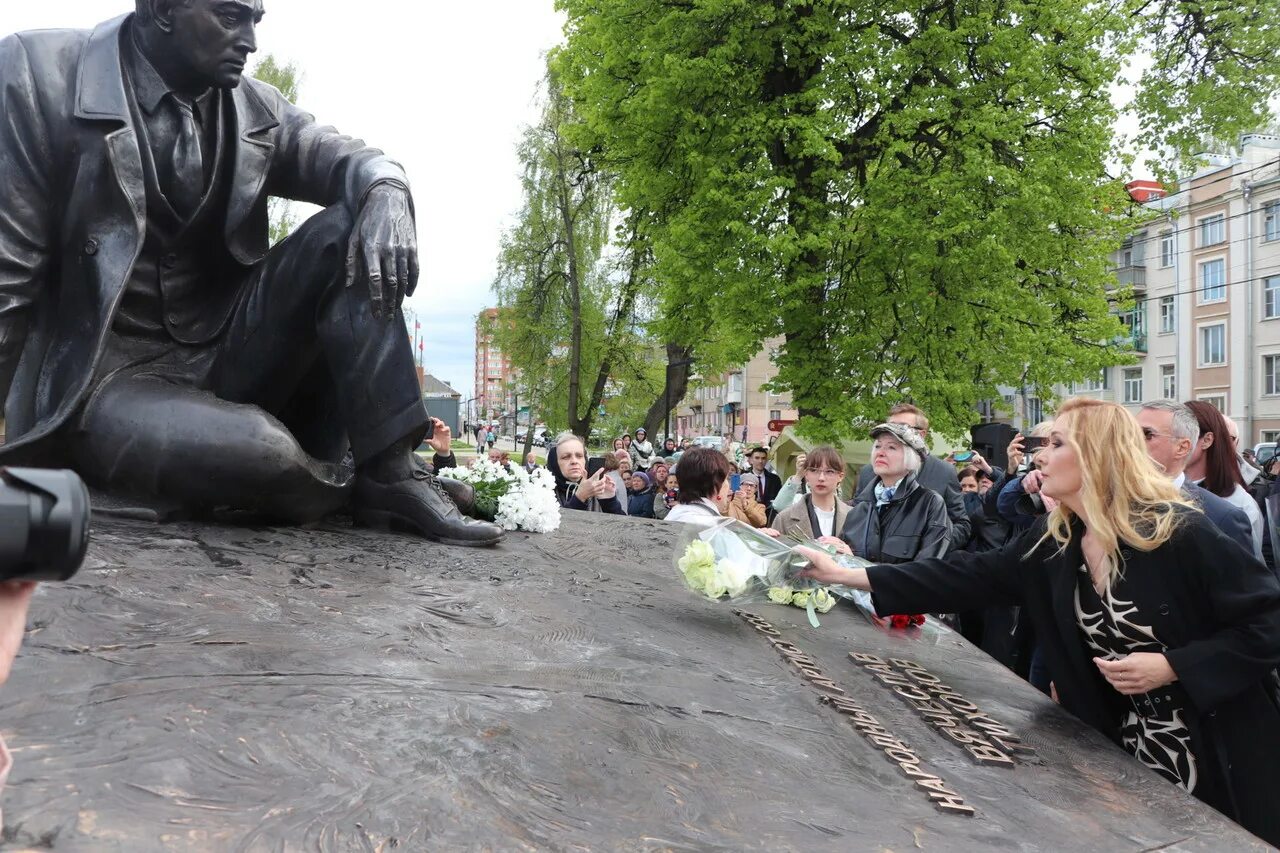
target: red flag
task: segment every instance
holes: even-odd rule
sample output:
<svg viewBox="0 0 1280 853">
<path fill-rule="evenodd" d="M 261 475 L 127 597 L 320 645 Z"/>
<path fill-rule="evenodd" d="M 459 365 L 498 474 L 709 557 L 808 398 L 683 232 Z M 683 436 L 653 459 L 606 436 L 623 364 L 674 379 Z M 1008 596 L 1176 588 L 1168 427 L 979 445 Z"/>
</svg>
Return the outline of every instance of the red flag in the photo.
<svg viewBox="0 0 1280 853">
<path fill-rule="evenodd" d="M 420 351 L 424 351 L 424 347 L 425 343 L 424 341 L 420 341 L 419 344 L 419 349 Z"/>
<path fill-rule="evenodd" d="M 421 330 L 421 326 L 419 322 L 415 320 L 415 331 Z"/>
</svg>

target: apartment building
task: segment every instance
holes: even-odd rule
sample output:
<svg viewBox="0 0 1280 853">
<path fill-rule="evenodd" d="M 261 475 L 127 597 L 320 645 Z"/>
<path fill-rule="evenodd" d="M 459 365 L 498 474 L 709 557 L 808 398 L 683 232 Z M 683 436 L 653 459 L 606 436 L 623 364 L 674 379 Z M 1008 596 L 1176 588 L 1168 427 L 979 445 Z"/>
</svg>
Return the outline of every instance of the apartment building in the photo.
<svg viewBox="0 0 1280 853">
<path fill-rule="evenodd" d="M 1238 155 L 1208 155 L 1206 165 L 1167 195 L 1154 185 L 1130 184 L 1132 194 L 1145 192 L 1146 207 L 1160 217 L 1132 235 L 1113 258 L 1120 283 L 1132 286 L 1137 300 L 1133 310 L 1122 316 L 1137 355 L 1137 364 L 1112 367 L 1088 382 L 1063 390 L 1068 394 L 1093 396 L 1116 401 L 1136 411 L 1145 399 L 1207 400 L 1237 422 L 1243 443 L 1280 440 L 1280 136 L 1264 134 L 1243 135 Z"/>
<path fill-rule="evenodd" d="M 749 444 L 763 443 L 772 435 L 768 427 L 770 421 L 794 421 L 798 416 L 789 394 L 774 394 L 763 387 L 777 377 L 777 369 L 771 357 L 783 341 L 778 339 L 771 341 L 747 363 L 713 377 L 696 377 L 691 380 L 689 394 L 676 407 L 672 422 L 673 432 L 682 437 L 733 435 L 735 441 L 744 441 Z"/>
<path fill-rule="evenodd" d="M 514 403 L 512 396 L 514 388 L 515 374 L 508 359 L 497 346 L 490 331 L 499 318 L 499 308 L 484 309 L 477 317 L 474 377 L 474 405 L 468 409 L 475 419 L 485 421 L 496 421 L 511 409 Z"/>
</svg>

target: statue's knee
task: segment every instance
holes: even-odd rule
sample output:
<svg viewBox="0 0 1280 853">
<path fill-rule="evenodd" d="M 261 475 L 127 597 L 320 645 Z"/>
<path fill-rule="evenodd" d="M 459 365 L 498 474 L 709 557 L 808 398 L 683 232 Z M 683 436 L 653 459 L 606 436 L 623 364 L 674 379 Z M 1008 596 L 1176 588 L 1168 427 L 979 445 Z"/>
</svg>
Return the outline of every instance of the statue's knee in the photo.
<svg viewBox="0 0 1280 853">
<path fill-rule="evenodd" d="M 344 256 L 354 225 L 354 221 L 345 204 L 336 204 L 316 214 L 299 227 L 299 235 L 308 243 L 309 249 L 319 252 L 331 247 L 336 248 L 339 254 Z"/>
<path fill-rule="evenodd" d="M 236 454 L 244 466 L 243 470 L 256 472 L 258 476 L 268 481 L 289 477 L 298 470 L 305 469 L 306 457 L 297 440 L 279 420 L 263 411 L 252 407 L 245 407 L 247 411 L 241 420 L 241 427 L 238 437 L 228 437 L 230 445 L 239 447 Z"/>
</svg>

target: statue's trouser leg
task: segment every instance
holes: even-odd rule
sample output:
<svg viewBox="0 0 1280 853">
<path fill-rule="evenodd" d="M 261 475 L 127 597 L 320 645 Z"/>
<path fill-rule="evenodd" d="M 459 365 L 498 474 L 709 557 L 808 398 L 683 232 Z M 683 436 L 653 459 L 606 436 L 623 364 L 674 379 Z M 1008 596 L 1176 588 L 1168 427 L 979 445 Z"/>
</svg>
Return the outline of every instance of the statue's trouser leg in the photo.
<svg viewBox="0 0 1280 853">
<path fill-rule="evenodd" d="M 319 213 L 273 249 L 250 276 L 245 295 L 220 341 L 206 387 L 221 399 L 255 405 L 280 416 L 297 397 L 301 385 L 321 364 L 330 378 L 334 410 L 324 420 L 345 429 L 356 463 L 365 461 L 406 436 L 421 437 L 429 420 L 422 400 L 407 329 L 398 310 L 381 319 L 374 318 L 367 286 L 361 277 L 351 289 L 345 286 L 346 255 L 353 222 L 344 207 L 336 206 Z"/>
<path fill-rule="evenodd" d="M 350 472 L 338 465 L 318 461 L 307 455 L 282 423 L 256 406 L 226 402 L 209 393 L 155 375 L 121 376 L 109 380 L 93 397 L 84 411 L 73 445 L 77 468 L 94 484 L 132 494 L 159 497 L 193 507 L 214 508 L 224 506 L 264 512 L 275 517 L 302 522 L 315 520 L 345 504 L 350 492 Z"/>
</svg>

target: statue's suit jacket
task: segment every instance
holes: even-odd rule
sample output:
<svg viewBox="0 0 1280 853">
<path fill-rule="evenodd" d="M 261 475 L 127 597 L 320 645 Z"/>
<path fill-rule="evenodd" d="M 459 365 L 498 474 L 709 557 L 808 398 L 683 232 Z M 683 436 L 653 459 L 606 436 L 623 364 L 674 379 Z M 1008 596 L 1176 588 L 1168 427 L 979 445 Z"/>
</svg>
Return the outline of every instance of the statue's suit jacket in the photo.
<svg viewBox="0 0 1280 853">
<path fill-rule="evenodd" d="M 146 232 L 147 206 L 139 135 L 131 117 L 121 54 L 121 32 L 131 15 L 125 15 L 88 30 L 52 30 L 14 34 L 0 41 L 0 398 L 4 399 L 8 442 L 0 451 L 0 464 L 40 464 L 50 461 L 51 436 L 76 413 L 89 391 L 122 295 L 139 256 Z M 275 88 L 247 76 L 229 95 L 234 103 L 233 170 L 223 233 L 229 255 L 247 269 L 264 259 L 268 249 L 268 195 L 328 206 L 343 203 L 355 214 L 368 191 L 378 183 L 408 184 L 402 168 L 382 153 L 317 122 L 288 102 Z M 221 298 L 209 310 L 229 313 L 234 301 Z"/>
</svg>

